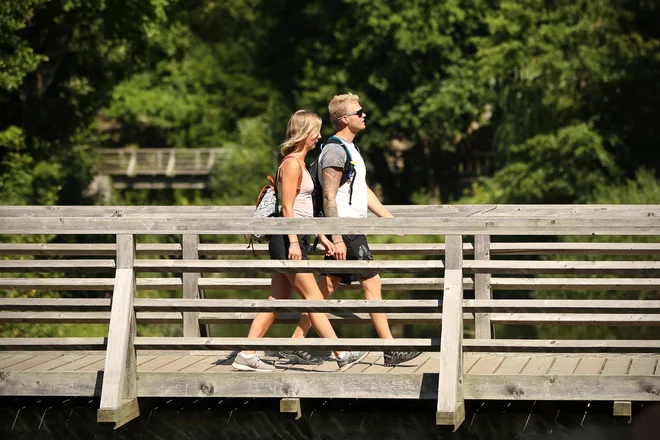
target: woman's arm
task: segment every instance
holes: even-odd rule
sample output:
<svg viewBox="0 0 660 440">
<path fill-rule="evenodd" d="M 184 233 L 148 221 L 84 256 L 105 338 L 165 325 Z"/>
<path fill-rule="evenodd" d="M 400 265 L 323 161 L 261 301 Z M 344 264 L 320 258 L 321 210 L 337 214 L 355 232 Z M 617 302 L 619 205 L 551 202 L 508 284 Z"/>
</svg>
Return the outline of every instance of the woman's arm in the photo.
<svg viewBox="0 0 660 440">
<path fill-rule="evenodd" d="M 289 159 L 284 162 L 280 169 L 280 176 L 281 188 L 280 195 L 282 207 L 282 217 L 294 218 L 293 208 L 297 192 L 297 185 L 302 172 L 302 168 L 296 159 Z M 289 259 L 302 259 L 302 254 L 298 242 L 298 238 L 296 234 L 289 234 Z"/>
</svg>

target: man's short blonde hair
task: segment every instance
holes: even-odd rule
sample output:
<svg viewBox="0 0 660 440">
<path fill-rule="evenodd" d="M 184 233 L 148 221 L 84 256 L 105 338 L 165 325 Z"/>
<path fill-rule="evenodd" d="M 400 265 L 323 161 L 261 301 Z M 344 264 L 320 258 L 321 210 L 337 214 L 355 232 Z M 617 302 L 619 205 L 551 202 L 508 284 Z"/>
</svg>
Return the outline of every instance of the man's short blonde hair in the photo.
<svg viewBox="0 0 660 440">
<path fill-rule="evenodd" d="M 330 119 L 336 128 L 341 128 L 341 124 L 339 121 L 340 118 L 348 113 L 347 109 L 349 104 L 354 103 L 359 103 L 359 96 L 351 93 L 346 93 L 348 94 L 343 94 L 334 96 L 330 102 L 328 106 L 329 113 Z"/>
</svg>

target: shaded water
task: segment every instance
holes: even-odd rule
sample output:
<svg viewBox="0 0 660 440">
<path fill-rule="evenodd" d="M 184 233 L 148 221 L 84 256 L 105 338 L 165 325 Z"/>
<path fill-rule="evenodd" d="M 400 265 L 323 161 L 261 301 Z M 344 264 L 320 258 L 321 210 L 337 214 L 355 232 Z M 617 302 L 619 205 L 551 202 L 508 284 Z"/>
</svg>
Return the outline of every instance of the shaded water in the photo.
<svg viewBox="0 0 660 440">
<path fill-rule="evenodd" d="M 3 440 L 36 439 L 287 439 L 394 439 L 501 440 L 506 439 L 539 440 L 660 440 L 660 403 L 634 405 L 632 424 L 625 418 L 613 418 L 611 403 L 570 402 L 566 403 L 538 402 L 467 402 L 466 420 L 457 432 L 435 425 L 435 402 L 332 399 L 303 399 L 302 419 L 295 420 L 295 414 L 279 414 L 279 399 L 148 399 L 140 398 L 140 417 L 117 430 L 113 430 L 111 425 L 99 425 L 96 421 L 97 398 L 0 398 L 0 436 Z"/>
</svg>

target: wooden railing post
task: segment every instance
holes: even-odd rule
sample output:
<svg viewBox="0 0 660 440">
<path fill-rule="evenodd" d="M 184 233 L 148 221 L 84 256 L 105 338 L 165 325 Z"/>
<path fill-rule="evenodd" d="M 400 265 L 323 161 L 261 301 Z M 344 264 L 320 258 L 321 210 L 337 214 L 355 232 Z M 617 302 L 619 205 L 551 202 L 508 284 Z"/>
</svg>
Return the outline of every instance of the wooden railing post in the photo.
<svg viewBox="0 0 660 440">
<path fill-rule="evenodd" d="M 447 235 L 446 240 L 445 269 L 445 282 L 443 298 L 440 363 L 437 412 L 435 421 L 439 425 L 453 425 L 455 431 L 465 419 L 465 413 L 463 393 L 462 349 L 463 327 L 463 312 L 462 308 L 463 296 L 463 262 L 462 235 Z"/>
<path fill-rule="evenodd" d="M 491 329 L 491 322 L 489 313 L 475 313 L 475 339 L 491 339 L 493 336 Z M 474 274 L 475 299 L 492 299 L 492 290 L 490 284 L 491 274 Z M 474 240 L 475 249 L 474 256 L 475 260 L 490 260 L 490 235 L 475 235 L 475 242 Z"/>
<path fill-rule="evenodd" d="M 103 376 L 100 407 L 97 413 L 97 421 L 102 422 L 115 422 L 115 429 L 139 416 L 139 407 L 137 401 L 137 365 L 134 344 L 136 333 L 136 317 L 133 305 L 136 292 L 136 282 L 134 269 L 135 255 L 135 243 L 134 236 L 129 234 L 117 235 L 116 275 L 111 307 L 111 312 L 107 343 L 105 365 Z"/>
<path fill-rule="evenodd" d="M 196 273 L 183 273 L 183 299 L 198 299 L 201 297 L 199 289 L 199 279 L 202 274 Z M 199 312 L 185 312 L 183 315 L 183 337 L 200 337 Z M 185 234 L 182 237 L 183 260 L 197 260 L 199 257 L 198 251 L 199 241 L 199 235 Z"/>
</svg>

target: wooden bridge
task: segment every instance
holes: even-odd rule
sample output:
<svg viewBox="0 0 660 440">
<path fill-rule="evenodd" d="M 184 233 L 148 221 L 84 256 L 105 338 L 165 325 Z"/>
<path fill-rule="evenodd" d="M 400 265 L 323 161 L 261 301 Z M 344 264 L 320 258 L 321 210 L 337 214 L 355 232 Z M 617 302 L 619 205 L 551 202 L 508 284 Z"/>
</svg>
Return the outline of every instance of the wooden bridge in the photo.
<svg viewBox="0 0 660 440">
<path fill-rule="evenodd" d="M 129 148 L 105 148 L 100 150 L 100 162 L 96 170 L 97 174 L 113 176 L 113 186 L 118 189 L 130 187 L 135 188 L 155 189 L 166 188 L 205 188 L 208 177 L 216 164 L 227 156 L 227 151 L 219 148 L 143 148 L 139 149 Z"/>
<path fill-rule="evenodd" d="M 98 298 L 0 297 L 0 323 L 109 323 L 104 337 L 38 338 L 12 337 L 0 339 L 0 396 L 101 396 L 97 420 L 121 426 L 139 415 L 139 397 L 236 397 L 281 398 L 282 411 L 300 411 L 300 398 L 437 399 L 436 423 L 458 427 L 465 419 L 464 400 L 612 401 L 615 414 L 630 415 L 631 401 L 660 401 L 660 340 L 551 340 L 495 338 L 493 324 L 623 326 L 644 328 L 660 325 L 660 242 L 660 205 L 549 205 L 460 205 L 452 206 L 392 206 L 395 219 L 252 219 L 250 207 L 2 207 L 0 226 L 3 236 L 0 284 L 5 291 L 101 291 Z M 204 336 L 204 325 L 251 321 L 257 311 L 279 311 L 281 322 L 294 322 L 302 311 L 328 311 L 335 326 L 368 321 L 370 312 L 386 312 L 391 322 L 437 326 L 438 337 L 384 339 L 370 338 L 311 339 L 220 337 Z M 357 272 L 374 269 L 384 275 L 383 290 L 414 291 L 424 298 L 375 301 L 341 299 L 341 291 L 328 301 L 204 298 L 205 290 L 267 290 L 270 272 Z M 211 243 L 211 237 L 256 233 L 313 233 L 321 232 L 421 236 L 424 243 L 373 244 L 376 261 L 270 261 L 263 245 L 255 246 L 256 259 L 245 245 Z M 249 348 L 268 351 L 284 349 L 356 349 L 372 351 L 364 361 L 341 373 L 333 361 L 315 367 L 281 363 L 273 374 L 233 372 L 230 365 L 236 350 Z M 137 333 L 136 324 L 151 325 L 176 322 L 183 327 L 182 337 L 147 337 Z M 423 350 L 423 356 L 396 367 L 383 366 L 382 350 Z M 580 290 L 623 291 L 630 299 L 583 299 Z M 137 240 L 144 234 L 179 236 L 179 243 L 149 244 Z M 182 291 L 178 298 L 144 298 L 142 290 Z M 77 244 L 46 243 L 44 237 L 82 235 Z M 84 241 L 84 236 L 114 236 L 112 243 L 97 244 Z M 565 299 L 537 298 L 550 291 L 563 291 Z M 474 326 L 474 338 L 464 337 L 464 326 Z M 517 291 L 535 292 L 533 299 L 516 296 Z M 377 255 L 395 255 L 398 259 L 382 259 Z M 607 243 L 593 240 L 607 235 Z"/>
</svg>

